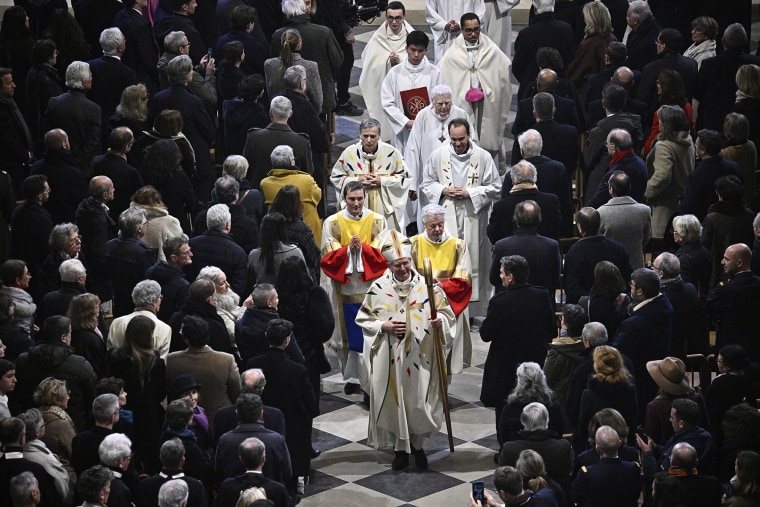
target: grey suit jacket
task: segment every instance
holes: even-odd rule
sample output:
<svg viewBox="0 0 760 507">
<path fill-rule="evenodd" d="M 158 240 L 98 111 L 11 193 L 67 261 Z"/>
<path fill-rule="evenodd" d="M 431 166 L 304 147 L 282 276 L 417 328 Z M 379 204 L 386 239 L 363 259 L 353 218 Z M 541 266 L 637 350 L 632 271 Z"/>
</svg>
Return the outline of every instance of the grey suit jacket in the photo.
<svg viewBox="0 0 760 507">
<path fill-rule="evenodd" d="M 599 232 L 606 237 L 622 243 L 628 253 L 632 269 L 644 268 L 644 255 L 643 250 L 651 237 L 651 209 L 647 205 L 639 203 L 629 196 L 611 198 L 607 203 L 598 208 L 601 220 Z"/>
</svg>

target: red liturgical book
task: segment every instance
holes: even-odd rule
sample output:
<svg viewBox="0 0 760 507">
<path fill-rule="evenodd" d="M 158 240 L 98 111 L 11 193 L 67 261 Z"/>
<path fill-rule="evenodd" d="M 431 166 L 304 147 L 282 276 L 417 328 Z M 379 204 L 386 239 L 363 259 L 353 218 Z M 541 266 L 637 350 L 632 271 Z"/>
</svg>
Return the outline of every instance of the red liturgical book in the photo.
<svg viewBox="0 0 760 507">
<path fill-rule="evenodd" d="M 414 120 L 419 112 L 430 103 L 427 87 L 422 87 L 401 91 L 400 94 L 403 106 L 404 113 L 409 119 Z"/>
</svg>

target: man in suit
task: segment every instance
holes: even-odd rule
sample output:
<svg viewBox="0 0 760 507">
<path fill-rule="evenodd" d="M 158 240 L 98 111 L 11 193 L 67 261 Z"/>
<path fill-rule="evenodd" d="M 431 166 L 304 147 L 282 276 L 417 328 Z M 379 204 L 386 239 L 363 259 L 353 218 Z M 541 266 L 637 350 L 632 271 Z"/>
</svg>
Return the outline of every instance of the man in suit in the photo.
<svg viewBox="0 0 760 507">
<path fill-rule="evenodd" d="M 108 393 L 97 396 L 92 403 L 92 412 L 95 424 L 92 428 L 80 432 L 73 437 L 71 463 L 78 476 L 86 470 L 100 463 L 98 448 L 105 437 L 113 432 L 113 427 L 119 419 L 119 397 L 113 394 Z"/>
<path fill-rule="evenodd" d="M 625 45 L 621 42 L 615 41 L 609 43 L 606 48 L 604 58 L 605 66 L 601 69 L 599 73 L 589 76 L 587 81 L 584 99 L 585 105 L 586 110 L 591 102 L 597 100 L 601 100 L 603 87 L 612 80 L 613 75 L 618 68 L 626 64 L 627 52 Z M 589 124 L 589 127 L 594 126 Z"/>
<path fill-rule="evenodd" d="M 539 92 L 533 98 L 533 111 L 536 121 L 532 128 L 540 133 L 544 142 L 542 154 L 563 164 L 571 178 L 578 165 L 580 152 L 578 138 L 578 131 L 575 127 L 557 122 L 554 118 L 555 104 L 554 95 L 544 92 Z M 521 159 L 519 145 L 514 145 L 512 153 L 512 165 L 516 164 Z"/>
<path fill-rule="evenodd" d="M 639 151 L 643 145 L 644 140 L 640 117 L 635 114 L 624 112 L 623 108 L 626 101 L 626 93 L 624 89 L 617 85 L 610 83 L 604 88 L 602 103 L 605 109 L 606 116 L 597 122 L 595 126 L 589 131 L 584 151 L 585 171 L 586 182 L 584 189 L 584 193 L 595 190 L 599 182 L 609 168 L 611 156 L 607 147 L 606 141 L 609 133 L 615 129 L 625 129 L 632 137 L 634 151 Z"/>
<path fill-rule="evenodd" d="M 113 313 L 114 317 L 126 316 L 133 308 L 132 293 L 136 285 L 144 279 L 145 272 L 157 261 L 157 251 L 141 241 L 145 233 L 148 223 L 145 209 L 132 206 L 121 213 L 119 217 L 120 236 L 111 240 L 105 246 L 106 263 L 112 283 L 114 296 Z"/>
<path fill-rule="evenodd" d="M 520 84 L 518 97 L 522 98 L 534 78 L 537 66 L 535 60 L 536 51 L 541 47 L 551 47 L 560 52 L 564 62 L 570 62 L 572 58 L 573 35 L 572 27 L 567 23 L 554 17 L 555 0 L 532 0 L 532 10 L 535 15 L 531 21 L 530 25 L 520 30 L 517 34 L 514 44 L 514 55 L 512 65 L 512 72 Z"/>
<path fill-rule="evenodd" d="M 227 204 L 216 204 L 208 209 L 206 216 L 207 230 L 200 235 L 190 239 L 189 243 L 194 255 L 193 263 L 183 267 L 188 280 L 195 280 L 202 267 L 213 265 L 219 267 L 227 276 L 233 291 L 240 295 L 247 294 L 248 290 L 246 286 L 247 270 L 247 254 L 230 236 L 232 224 L 232 217 Z"/>
<path fill-rule="evenodd" d="M 200 97 L 207 110 L 209 116 L 213 116 L 218 107 L 217 98 L 217 90 L 214 61 L 209 61 L 209 57 L 205 53 L 197 66 L 193 68 L 191 78 L 188 84 L 188 89 L 194 94 Z M 158 70 L 159 88 L 163 90 L 171 87 L 168 70 L 168 63 L 176 57 L 182 55 L 189 55 L 191 45 L 187 36 L 181 31 L 171 31 L 163 39 L 164 52 L 160 56 L 156 65 Z"/>
<path fill-rule="evenodd" d="M 205 108 L 202 100 L 188 89 L 188 85 L 193 78 L 192 72 L 193 68 L 191 59 L 186 55 L 180 55 L 171 60 L 167 65 L 167 70 L 171 88 L 157 93 L 152 102 L 152 116 L 165 109 L 171 109 L 179 111 L 183 118 L 183 126 L 182 131 L 194 149 L 196 160 L 197 176 L 192 180 L 198 198 L 204 201 L 209 200 L 210 191 L 209 184 L 209 179 L 212 173 L 213 165 L 209 149 L 215 140 L 216 132 L 215 127 Z"/>
<path fill-rule="evenodd" d="M 212 436 L 215 441 L 222 435 L 236 427 L 239 421 L 234 404 L 219 409 L 214 418 L 214 422 L 212 428 Z M 241 375 L 241 394 L 256 394 L 261 396 L 265 388 L 266 383 L 266 379 L 262 370 L 257 368 L 253 368 L 245 370 Z M 272 406 L 264 405 L 263 410 L 263 423 L 266 428 L 285 436 L 285 422 L 284 415 L 280 409 Z"/>
<path fill-rule="evenodd" d="M 668 473 L 676 477 L 681 484 L 686 495 L 685 507 L 717 507 L 721 506 L 722 490 L 720 480 L 716 477 L 699 473 L 697 468 L 699 462 L 696 448 L 687 442 L 679 442 L 673 447 L 669 464 Z"/>
<path fill-rule="evenodd" d="M 654 360 L 658 360 L 669 355 L 673 320 L 673 308 L 666 295 L 661 292 L 661 282 L 658 274 L 648 268 L 639 268 L 630 275 L 631 315 L 622 322 L 616 334 L 612 345 L 632 360 L 638 403 L 638 420 L 643 420 L 647 404 L 657 395 L 658 387 L 646 369 L 646 362 Z"/>
<path fill-rule="evenodd" d="M 61 279 L 60 289 L 46 293 L 38 306 L 36 318 L 39 322 L 43 322 L 48 317 L 54 315 L 65 315 L 68 311 L 71 300 L 76 296 L 87 292 L 84 284 L 87 276 L 86 270 L 80 259 L 67 259 L 61 263 L 58 271 Z M 103 362 L 105 365 L 105 357 L 103 357 Z"/>
<path fill-rule="evenodd" d="M 640 476 L 641 472 L 639 463 L 623 461 L 618 457 L 618 452 L 621 445 L 620 437 L 614 429 L 609 426 L 605 425 L 599 428 L 595 435 L 595 447 L 601 458 L 599 464 L 581 468 L 570 490 L 570 496 L 576 505 L 587 506 L 596 506 L 617 505 L 623 507 L 634 507 L 638 505 L 638 500 L 641 490 Z"/>
<path fill-rule="evenodd" d="M 628 175 L 631 181 L 631 187 L 629 195 L 638 202 L 643 202 L 648 174 L 645 161 L 635 153 L 632 135 L 626 129 L 613 129 L 608 134 L 606 140 L 606 148 L 610 158 L 609 166 L 592 195 L 591 189 L 587 187 L 589 197 L 586 203 L 587 207 L 598 208 L 610 200 L 608 180 L 614 172 L 621 171 Z"/>
<path fill-rule="evenodd" d="M 760 303 L 760 277 L 752 273 L 750 269 L 752 254 L 751 250 L 746 244 L 733 244 L 726 249 L 721 263 L 725 273 L 729 276 L 729 280 L 716 286 L 709 295 L 705 305 L 705 309 L 719 318 L 716 343 L 718 348 L 728 344 L 735 343 L 741 345 L 753 361 L 760 361 L 760 334 L 754 318 L 754 314 Z"/>
<path fill-rule="evenodd" d="M 92 160 L 93 173 L 109 177 L 119 192 L 114 195 L 114 199 L 109 206 L 109 213 L 113 220 L 117 220 L 120 214 L 129 207 L 131 198 L 138 189 L 143 186 L 143 181 L 139 172 L 127 162 L 127 155 L 131 150 L 134 143 L 134 134 L 129 128 L 121 126 L 114 129 L 108 137 L 108 148 L 106 153 L 97 156 Z"/>
<path fill-rule="evenodd" d="M 493 245 L 501 239 L 513 234 L 514 230 L 513 218 L 515 213 L 515 208 L 518 203 L 529 199 L 537 202 L 541 210 L 542 222 L 537 231 L 547 237 L 559 240 L 562 217 L 560 211 L 559 199 L 555 195 L 539 191 L 536 185 L 537 171 L 534 165 L 527 161 L 523 160 L 513 166 L 510 173 L 513 186 L 508 195 L 495 203 L 487 227 L 487 236 Z"/>
<path fill-rule="evenodd" d="M 626 92 L 626 99 L 622 111 L 637 115 L 641 118 L 643 123 L 642 128 L 644 134 L 648 134 L 650 126 L 646 122 L 649 106 L 647 103 L 637 100 L 631 96 L 635 82 L 635 77 L 640 73 L 632 71 L 628 66 L 620 65 L 613 73 L 611 78 L 608 82 L 621 86 Z M 591 129 L 601 120 L 606 117 L 606 113 L 602 101 L 602 91 L 607 82 L 601 85 L 599 92 L 599 98 L 591 101 L 587 103 L 586 128 Z"/>
<path fill-rule="evenodd" d="M 293 324 L 280 318 L 269 321 L 265 335 L 271 347 L 265 354 L 249 359 L 248 368 L 260 368 L 267 377 L 268 388 L 263 395 L 263 401 L 280 409 L 285 416 L 286 430 L 286 439 L 294 476 L 300 477 L 309 475 L 310 462 L 313 451 L 311 439 L 312 431 L 312 418 L 317 414 L 316 401 L 314 397 L 314 390 L 310 384 L 306 367 L 286 357 L 285 349 L 292 338 Z"/>
<path fill-rule="evenodd" d="M 609 192 L 611 199 L 598 209 L 600 217 L 600 232 L 606 237 L 622 243 L 627 251 L 632 269 L 644 268 L 644 249 L 648 243 L 651 235 L 651 209 L 645 204 L 636 202 L 629 194 L 631 185 L 630 177 L 622 171 L 615 171 L 609 179 Z"/>
<path fill-rule="evenodd" d="M 189 246 L 187 237 L 183 234 L 176 237 L 167 238 L 164 242 L 162 248 L 165 260 L 160 260 L 146 271 L 145 276 L 148 280 L 153 280 L 159 283 L 161 287 L 162 301 L 157 313 L 158 318 L 167 323 L 175 311 L 179 310 L 188 296 L 190 282 L 186 279 L 182 267 L 192 263 L 192 251 Z"/>
<path fill-rule="evenodd" d="M 557 241 L 538 234 L 538 228 L 541 222 L 541 208 L 534 200 L 525 200 L 515 206 L 514 217 L 515 231 L 514 235 L 501 239 L 494 244 L 493 257 L 488 280 L 496 287 L 496 293 L 501 293 L 504 289 L 500 276 L 501 259 L 506 256 L 513 255 L 520 255 L 525 258 L 532 267 L 528 280 L 530 284 L 545 288 L 553 295 L 559 285 L 561 262 L 559 245 Z"/>
<path fill-rule="evenodd" d="M 485 364 L 480 399 L 486 406 L 495 407 L 496 423 L 498 427 L 502 409 L 506 403 L 506 397 L 515 385 L 515 369 L 521 362 L 532 361 L 542 364 L 546 356 L 549 342 L 558 334 L 554 319 L 554 299 L 545 288 L 528 285 L 529 266 L 525 257 L 514 255 L 501 258 L 500 276 L 506 290 L 494 296 L 489 302 L 487 314 L 480 330 L 481 340 L 491 342 Z"/>
<path fill-rule="evenodd" d="M 572 237 L 572 218 L 573 214 L 570 178 L 565 167 L 559 162 L 541 154 L 543 147 L 543 140 L 541 134 L 533 129 L 528 129 L 518 137 L 522 158 L 536 166 L 537 176 L 537 184 L 539 191 L 556 195 L 559 200 L 562 219 L 560 233 L 562 237 Z M 502 199 L 508 195 L 512 187 L 511 178 L 505 177 L 502 187 Z"/>
<path fill-rule="evenodd" d="M 0 171 L 7 172 L 4 177 L 10 176 L 13 190 L 16 195 L 20 194 L 22 181 L 25 175 L 25 168 L 31 161 L 34 141 L 28 125 L 14 98 L 16 86 L 14 82 L 11 68 L 0 68 L 0 143 L 4 148 L 3 156 L 0 160 Z M 14 195 L 8 202 L 15 201 Z M 11 186 L 6 184 L 6 188 Z M 9 217 L 5 217 L 7 221 Z"/>
<path fill-rule="evenodd" d="M 217 445 L 215 455 L 217 476 L 221 480 L 238 476 L 246 472 L 246 465 L 237 458 L 240 444 L 252 437 L 260 439 L 266 446 L 267 454 L 262 471 L 264 476 L 283 485 L 291 497 L 295 497 L 295 477 L 293 476 L 288 448 L 284 438 L 279 434 L 264 427 L 262 423 L 263 419 L 263 403 L 260 397 L 254 394 L 241 394 L 236 401 L 236 409 L 240 421 L 236 428 L 221 436 Z"/>
<path fill-rule="evenodd" d="M 280 483 L 268 478 L 262 473 L 266 459 L 266 446 L 260 438 L 250 437 L 242 441 L 238 448 L 239 457 L 245 468 L 244 474 L 225 479 L 220 486 L 217 496 L 217 507 L 234 507 L 237 503 L 240 492 L 252 487 L 262 487 L 266 493 L 267 499 L 274 502 L 275 507 L 289 507 L 290 503 L 286 490 Z"/>
<path fill-rule="evenodd" d="M 269 114 L 271 122 L 265 129 L 252 129 L 247 136 L 243 154 L 249 162 L 251 168 L 247 176 L 253 188 L 258 188 L 261 181 L 272 168 L 270 157 L 274 148 L 280 145 L 290 145 L 293 149 L 298 169 L 311 174 L 313 170 L 310 142 L 307 135 L 294 132 L 288 125 L 288 121 L 293 113 L 293 107 L 290 100 L 283 96 L 272 98 Z"/>
<path fill-rule="evenodd" d="M 167 378 L 170 382 L 180 374 L 191 374 L 198 383 L 204 386 L 203 398 L 199 402 L 206 412 L 209 420 L 209 424 L 213 426 L 214 416 L 219 408 L 229 405 L 238 397 L 240 390 L 240 377 L 234 357 L 229 353 L 215 351 L 208 346 L 208 324 L 199 317 L 189 315 L 184 317 L 182 325 L 182 336 L 187 344 L 187 350 L 170 353 L 166 361 Z"/>
<path fill-rule="evenodd" d="M 68 135 L 62 129 L 53 129 L 45 134 L 45 151 L 42 159 L 35 162 L 30 171 L 30 175 L 41 174 L 47 177 L 49 186 L 56 189 L 51 194 L 45 206 L 48 210 L 54 223 L 72 222 L 79 202 L 87 196 L 87 186 L 84 178 L 71 153 Z"/>
<path fill-rule="evenodd" d="M 689 344 L 707 343 L 708 337 L 708 328 L 704 325 L 700 312 L 696 288 L 690 283 L 683 282 L 681 278 L 681 271 L 679 258 L 670 252 L 663 252 L 655 258 L 652 264 L 652 269 L 661 277 L 661 290 L 668 298 L 674 310 L 674 314 L 671 338 L 670 355 L 679 358 L 685 362 Z"/>
<path fill-rule="evenodd" d="M 137 83 L 135 71 L 121 60 L 126 48 L 126 41 L 123 33 L 118 28 L 112 27 L 106 29 L 101 33 L 99 41 L 103 51 L 103 55 L 88 62 L 92 75 L 92 85 L 88 94 L 90 99 L 101 106 L 101 126 L 105 126 L 109 119 L 114 113 L 121 100 L 122 91 L 127 87 Z"/>
<path fill-rule="evenodd" d="M 143 507 L 158 507 L 159 491 L 166 482 L 176 479 L 180 479 L 186 483 L 190 493 L 188 499 L 187 507 L 206 507 L 206 493 L 203 483 L 197 479 L 183 474 L 183 467 L 185 459 L 185 447 L 181 440 L 175 438 L 166 441 L 161 446 L 159 455 L 162 466 L 160 473 L 142 480 L 135 494 L 136 505 Z"/>
<path fill-rule="evenodd" d="M 76 20 L 82 28 L 87 43 L 90 49 L 90 58 L 97 58 L 101 52 L 99 44 L 99 37 L 103 30 L 112 26 L 112 22 L 117 13 L 124 5 L 117 0 L 78 0 L 75 2 L 71 2 Z"/>
<path fill-rule="evenodd" d="M 33 279 L 37 275 L 49 249 L 48 243 L 49 237 L 54 225 L 50 214 L 43 205 L 48 201 L 51 189 L 46 176 L 39 174 L 27 177 L 23 182 L 22 189 L 25 200 L 14 209 L 11 220 L 10 254 L 11 258 L 24 260 Z M 35 283 L 31 282 L 33 291 Z"/>
<path fill-rule="evenodd" d="M 627 12 L 626 21 L 631 30 L 626 43 L 628 56 L 627 65 L 634 70 L 642 70 L 656 55 L 656 51 L 655 42 L 661 29 L 650 8 L 645 0 L 634 0 L 630 5 Z"/>
<path fill-rule="evenodd" d="M 648 104 L 654 104 L 657 97 L 657 80 L 662 70 L 673 69 L 682 77 L 686 90 L 686 99 L 690 101 L 694 94 L 698 76 L 698 65 L 696 60 L 682 55 L 683 45 L 683 38 L 680 32 L 673 28 L 665 28 L 659 32 L 655 44 L 657 55 L 652 61 L 643 67 L 641 80 L 637 89 L 637 99 Z"/>
<path fill-rule="evenodd" d="M 564 270 L 564 281 L 567 303 L 577 304 L 581 296 L 588 295 L 594 280 L 594 268 L 599 261 L 606 260 L 616 265 L 625 279 L 629 278 L 631 270 L 629 258 L 624 246 L 618 242 L 604 237 L 599 233 L 599 229 L 601 220 L 598 211 L 592 208 L 584 207 L 576 214 L 576 223 L 581 239 L 576 242 L 565 255 Z"/>
<path fill-rule="evenodd" d="M 199 32 L 195 27 L 193 15 L 198 5 L 197 0 L 171 0 L 171 7 L 173 10 L 173 15 L 162 18 L 155 25 L 155 33 L 160 45 L 169 32 L 180 31 L 184 32 L 189 44 L 189 55 L 194 62 L 200 62 L 202 58 L 206 55 L 206 51 L 210 46 L 207 45 Z"/>
<path fill-rule="evenodd" d="M 75 213 L 76 223 L 82 238 L 81 254 L 86 261 L 91 277 L 88 289 L 93 293 L 99 296 L 101 301 L 109 301 L 112 297 L 112 289 L 105 257 L 105 244 L 117 235 L 117 223 L 110 217 L 107 203 L 113 201 L 115 194 L 115 188 L 111 179 L 106 176 L 98 175 L 91 179 L 89 185 L 89 196 L 80 203 Z"/>
<path fill-rule="evenodd" d="M 304 93 L 307 85 L 306 81 L 307 77 L 305 68 L 300 65 L 294 65 L 286 70 L 283 77 L 285 88 L 281 95 L 291 101 L 293 113 L 288 120 L 288 126 L 295 132 L 307 134 L 312 150 L 312 161 L 314 169 L 312 175 L 322 192 L 323 198 L 317 207 L 318 214 L 322 218 L 326 217 L 326 195 L 323 155 L 329 152 L 330 148 L 328 133 L 316 110 Z"/>
<path fill-rule="evenodd" d="M 558 95 L 555 92 L 559 79 L 557 73 L 551 69 L 547 68 L 539 71 L 536 82 L 538 92 L 543 92 L 551 94 L 554 98 L 555 109 L 554 112 L 554 119 L 559 123 L 572 126 L 579 130 L 580 126 L 575 101 Z M 535 125 L 537 119 L 533 110 L 532 96 L 519 100 L 518 108 L 512 130 L 512 134 L 516 136 Z"/>
<path fill-rule="evenodd" d="M 269 56 L 269 48 L 253 35 L 256 10 L 245 3 L 235 6 L 229 16 L 230 31 L 219 37 L 216 43 L 214 56 L 221 62 L 224 54 L 223 49 L 226 44 L 233 41 L 239 41 L 243 44 L 245 57 L 244 61 L 240 64 L 240 69 L 247 75 L 255 74 L 264 75 L 264 62 Z"/>
<path fill-rule="evenodd" d="M 239 199 L 240 183 L 233 177 L 226 174 L 216 180 L 214 187 L 216 196 L 216 201 L 227 206 L 231 216 L 231 222 L 230 237 L 246 252 L 250 252 L 259 246 L 258 230 L 259 226 L 255 217 L 249 216 L 243 206 L 238 203 Z M 198 236 L 207 230 L 207 211 L 205 208 L 194 219 L 192 237 Z"/>
<path fill-rule="evenodd" d="M 735 93 L 737 89 L 735 78 L 737 70 L 743 65 L 748 64 L 760 65 L 760 56 L 748 55 L 745 51 L 749 44 L 747 34 L 743 26 L 738 23 L 734 23 L 725 28 L 722 40 L 725 51 L 717 56 L 704 60 L 699 69 L 695 98 L 699 100 L 699 104 L 696 125 L 697 130 L 707 128 L 721 132 L 725 116 L 731 111 L 735 101 Z"/>
<path fill-rule="evenodd" d="M 157 68 L 158 50 L 152 24 L 143 16 L 142 9 L 147 7 L 147 0 L 125 0 L 121 3 L 125 6 L 114 16 L 113 25 L 121 30 L 126 40 L 126 48 L 122 56 L 122 62 L 134 70 L 138 82 L 145 84 L 150 94 L 155 94 L 158 90 L 159 81 Z"/>
<path fill-rule="evenodd" d="M 65 500 L 57 494 L 54 480 L 42 465 L 24 458 L 23 450 L 25 442 L 25 424 L 20 418 L 10 417 L 0 421 L 0 441 L 4 453 L 0 458 L 0 472 L 3 478 L 0 482 L 0 504 L 9 506 L 13 505 L 10 494 L 10 478 L 26 471 L 32 472 L 37 480 L 40 493 L 40 501 L 37 506 L 48 507 L 61 504 Z"/>
<path fill-rule="evenodd" d="M 72 154 L 84 177 L 88 178 L 92 175 L 91 164 L 92 158 L 101 151 L 101 129 L 102 121 L 101 106 L 87 98 L 84 94 L 92 88 L 93 76 L 88 63 L 74 60 L 67 68 L 66 73 L 66 84 L 68 91 L 49 100 L 46 114 L 47 118 L 46 125 L 47 130 L 59 128 L 65 131 L 69 137 Z"/>
</svg>

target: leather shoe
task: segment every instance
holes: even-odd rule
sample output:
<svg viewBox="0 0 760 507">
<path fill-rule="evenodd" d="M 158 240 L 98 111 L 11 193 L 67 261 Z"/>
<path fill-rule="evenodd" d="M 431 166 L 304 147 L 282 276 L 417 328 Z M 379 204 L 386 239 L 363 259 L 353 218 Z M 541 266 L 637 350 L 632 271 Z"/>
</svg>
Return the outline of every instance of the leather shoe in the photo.
<svg viewBox="0 0 760 507">
<path fill-rule="evenodd" d="M 348 395 L 355 394 L 357 394 L 361 392 L 361 387 L 359 384 L 355 383 L 346 383 L 344 387 L 344 393 Z"/>
<path fill-rule="evenodd" d="M 321 450 L 316 449 L 312 448 L 311 455 L 310 454 L 311 459 L 314 459 L 320 456 L 322 452 Z"/>
<path fill-rule="evenodd" d="M 409 454 L 403 451 L 395 451 L 395 457 L 392 462 L 392 470 L 396 471 L 400 471 L 408 468 L 409 464 Z"/>
</svg>

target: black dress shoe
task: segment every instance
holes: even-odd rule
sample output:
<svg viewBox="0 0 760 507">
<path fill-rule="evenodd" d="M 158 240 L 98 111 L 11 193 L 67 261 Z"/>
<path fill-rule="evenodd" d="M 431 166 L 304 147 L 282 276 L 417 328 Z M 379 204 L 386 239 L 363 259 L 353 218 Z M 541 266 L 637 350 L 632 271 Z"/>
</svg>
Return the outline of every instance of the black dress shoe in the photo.
<svg viewBox="0 0 760 507">
<path fill-rule="evenodd" d="M 428 467 L 428 460 L 423 449 L 413 449 L 413 455 L 415 459 L 415 463 L 418 469 L 422 470 L 426 470 Z"/>
<path fill-rule="evenodd" d="M 311 455 L 310 454 L 311 459 L 314 459 L 320 456 L 322 452 L 321 450 L 316 449 L 312 448 Z"/>
<path fill-rule="evenodd" d="M 396 471 L 400 471 L 408 468 L 409 464 L 409 454 L 403 451 L 395 451 L 395 456 L 392 462 L 392 470 Z"/>
<path fill-rule="evenodd" d="M 361 387 L 359 384 L 355 383 L 346 383 L 344 387 L 344 393 L 348 395 L 355 394 L 357 394 L 361 392 Z"/>
</svg>

